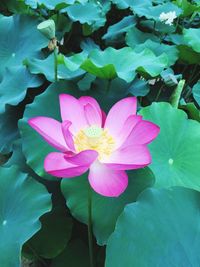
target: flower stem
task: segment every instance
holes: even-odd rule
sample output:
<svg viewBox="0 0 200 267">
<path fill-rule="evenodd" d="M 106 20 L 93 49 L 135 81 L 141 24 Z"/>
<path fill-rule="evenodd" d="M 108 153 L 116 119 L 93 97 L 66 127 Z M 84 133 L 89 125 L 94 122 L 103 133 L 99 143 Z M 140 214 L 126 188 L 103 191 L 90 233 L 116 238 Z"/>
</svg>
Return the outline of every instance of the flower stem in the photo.
<svg viewBox="0 0 200 267">
<path fill-rule="evenodd" d="M 171 101 L 170 101 L 172 106 L 175 108 L 178 108 L 178 106 L 181 95 L 183 89 L 185 84 L 185 80 L 180 80 L 174 92 L 171 97 Z"/>
<path fill-rule="evenodd" d="M 178 16 L 175 27 L 175 31 L 176 33 L 179 25 L 179 18 Z"/>
<path fill-rule="evenodd" d="M 90 267 L 95 267 L 94 261 L 93 246 L 92 229 L 92 192 L 90 187 L 89 186 L 88 195 L 88 235 L 89 251 L 90 263 Z"/>
<path fill-rule="evenodd" d="M 154 101 L 157 102 L 159 98 L 163 88 L 165 85 L 163 84 L 158 91 L 157 95 L 156 96 Z"/>
<path fill-rule="evenodd" d="M 57 57 L 58 51 L 57 46 L 54 50 L 54 78 L 56 83 L 58 80 L 58 64 Z"/>
</svg>

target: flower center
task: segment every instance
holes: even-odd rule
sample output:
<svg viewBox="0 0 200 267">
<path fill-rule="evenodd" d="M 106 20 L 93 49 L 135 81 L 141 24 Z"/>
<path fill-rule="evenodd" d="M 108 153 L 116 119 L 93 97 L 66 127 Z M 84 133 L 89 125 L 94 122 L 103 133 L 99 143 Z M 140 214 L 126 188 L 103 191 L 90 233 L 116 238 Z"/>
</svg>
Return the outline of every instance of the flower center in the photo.
<svg viewBox="0 0 200 267">
<path fill-rule="evenodd" d="M 92 150 L 96 150 L 99 154 L 99 155 L 98 159 L 101 160 L 110 156 L 114 148 L 115 142 L 114 138 L 108 133 L 108 130 L 92 125 L 94 126 L 89 127 L 85 129 L 81 129 L 75 137 L 74 140 L 75 148 L 77 152 L 81 152 L 81 151 L 90 149 Z"/>
</svg>

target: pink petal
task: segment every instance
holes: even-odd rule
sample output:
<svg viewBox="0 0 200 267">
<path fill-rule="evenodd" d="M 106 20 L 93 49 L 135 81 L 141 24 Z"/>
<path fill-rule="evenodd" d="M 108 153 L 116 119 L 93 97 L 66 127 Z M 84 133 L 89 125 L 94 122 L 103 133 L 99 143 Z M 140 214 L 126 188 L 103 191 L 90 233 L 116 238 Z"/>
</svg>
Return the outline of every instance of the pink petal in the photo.
<svg viewBox="0 0 200 267">
<path fill-rule="evenodd" d="M 124 148 L 121 148 L 112 153 L 112 154 L 106 162 L 104 160 L 104 164 L 105 164 L 109 167 L 116 170 L 126 170 L 142 168 L 150 164 L 151 162 L 151 156 L 147 146 L 143 145 L 131 145 Z"/>
<path fill-rule="evenodd" d="M 71 121 L 72 123 L 70 129 L 74 135 L 75 134 L 81 129 L 84 128 L 89 125 L 88 124 L 84 115 L 84 110 L 82 106 L 76 98 L 70 95 L 66 94 L 61 94 L 59 97 L 60 101 L 60 105 L 61 115 L 63 121 Z"/>
<path fill-rule="evenodd" d="M 89 166 L 84 166 L 73 164 L 66 160 L 65 155 L 64 153 L 53 152 L 53 153 L 48 154 L 44 162 L 44 168 L 46 172 L 54 176 L 59 177 L 67 178 L 71 178 L 75 176 L 79 176 L 88 170 Z"/>
<path fill-rule="evenodd" d="M 114 105 L 109 112 L 106 119 L 104 128 L 105 128 L 109 129 L 109 133 L 114 137 L 118 137 L 119 134 L 123 127 L 126 120 L 127 120 L 129 116 L 134 115 L 136 114 L 137 102 L 136 98 L 134 97 L 129 97 L 121 100 Z"/>
<path fill-rule="evenodd" d="M 76 165 L 87 166 L 91 165 L 97 158 L 98 156 L 98 152 L 94 150 L 85 150 L 77 154 L 72 157 L 65 156 L 65 159 L 69 162 Z"/>
<path fill-rule="evenodd" d="M 101 116 L 92 105 L 88 104 L 84 106 L 84 110 L 86 119 L 89 125 L 95 125 L 101 127 L 102 123 L 102 118 Z"/>
<path fill-rule="evenodd" d="M 106 113 L 102 110 L 101 109 L 102 117 L 102 129 L 104 127 L 106 119 Z"/>
<path fill-rule="evenodd" d="M 148 121 L 142 120 L 134 127 L 131 133 L 126 140 L 122 146 L 123 147 L 124 147 L 135 144 L 147 144 L 149 143 L 156 138 L 160 131 L 160 128 L 156 125 L 153 123 Z"/>
<path fill-rule="evenodd" d="M 90 104 L 101 116 L 101 109 L 98 103 L 93 97 L 87 96 L 83 96 L 79 98 L 79 101 L 83 107 L 88 104 Z"/>
<path fill-rule="evenodd" d="M 96 125 L 100 127 L 101 127 L 102 121 L 102 115 L 100 107 L 98 103 L 94 98 L 87 96 L 83 96 L 79 98 L 79 99 L 80 104 L 82 105 L 85 111 L 85 115 L 87 120 L 90 126 L 91 125 Z"/>
<path fill-rule="evenodd" d="M 88 177 L 91 187 L 98 193 L 104 196 L 111 197 L 117 197 L 124 192 L 128 184 L 128 177 L 125 171 L 119 171 L 113 170 L 109 168 L 105 165 L 97 161 L 95 161 L 91 166 L 89 172 L 89 177 Z"/>
<path fill-rule="evenodd" d="M 31 119 L 30 118 L 28 122 L 30 126 L 38 132 L 44 139 L 44 140 L 52 146 L 59 150 L 64 152 L 68 150 L 70 150 L 69 149 L 66 144 L 65 140 L 63 136 L 62 130 L 61 123 L 53 119 L 48 117 L 44 117 L 40 116 L 41 117 L 36 117 Z"/>
<path fill-rule="evenodd" d="M 73 138 L 71 132 L 70 133 L 69 127 L 70 127 L 72 123 L 69 121 L 64 121 L 62 124 L 62 130 L 65 141 L 67 145 L 70 149 L 71 151 L 75 152 L 75 148 Z"/>
<path fill-rule="evenodd" d="M 120 147 L 126 140 L 128 136 L 129 136 L 133 129 L 142 119 L 142 116 L 138 115 L 132 115 L 128 117 L 123 126 L 116 140 L 114 141 L 118 142 L 116 144 L 116 148 Z"/>
</svg>

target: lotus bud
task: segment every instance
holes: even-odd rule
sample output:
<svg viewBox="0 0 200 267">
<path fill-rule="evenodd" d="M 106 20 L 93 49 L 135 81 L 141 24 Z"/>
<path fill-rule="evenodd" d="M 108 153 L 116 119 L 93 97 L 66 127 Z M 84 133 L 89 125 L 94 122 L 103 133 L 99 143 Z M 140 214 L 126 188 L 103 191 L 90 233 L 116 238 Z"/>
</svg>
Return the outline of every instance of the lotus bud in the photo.
<svg viewBox="0 0 200 267">
<path fill-rule="evenodd" d="M 37 27 L 37 28 L 44 36 L 50 40 L 54 38 L 55 38 L 55 24 L 54 20 L 50 19 L 48 20 L 46 20 L 40 23 Z"/>
</svg>

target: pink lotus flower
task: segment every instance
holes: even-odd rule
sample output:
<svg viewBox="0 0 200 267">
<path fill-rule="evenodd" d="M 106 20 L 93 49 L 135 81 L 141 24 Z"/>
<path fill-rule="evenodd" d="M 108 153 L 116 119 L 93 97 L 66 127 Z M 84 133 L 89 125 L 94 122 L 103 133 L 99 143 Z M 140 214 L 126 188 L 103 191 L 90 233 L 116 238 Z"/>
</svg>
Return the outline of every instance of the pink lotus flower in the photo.
<svg viewBox="0 0 200 267">
<path fill-rule="evenodd" d="M 36 117 L 29 120 L 29 124 L 33 128 L 52 146 L 62 152 L 53 152 L 47 155 L 44 162 L 44 168 L 46 172 L 54 176 L 68 178 L 80 175 L 89 170 L 89 182 L 92 188 L 98 193 L 105 196 L 116 197 L 123 193 L 128 184 L 128 177 L 125 170 L 142 168 L 151 163 L 151 156 L 147 146 L 159 133 L 159 127 L 148 121 L 142 120 L 142 116 L 136 114 L 136 109 L 137 101 L 135 97 L 128 97 L 116 103 L 111 109 L 106 117 L 105 113 L 101 110 L 99 105 L 94 98 L 86 96 L 77 99 L 70 95 L 64 94 L 60 94 L 60 106 L 62 123 L 52 118 L 46 117 Z"/>
</svg>

